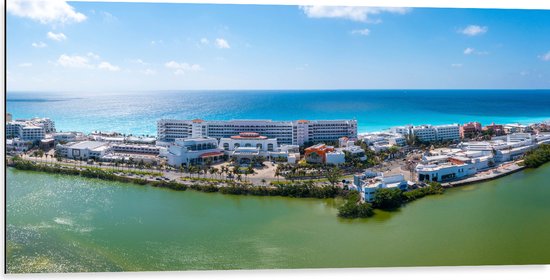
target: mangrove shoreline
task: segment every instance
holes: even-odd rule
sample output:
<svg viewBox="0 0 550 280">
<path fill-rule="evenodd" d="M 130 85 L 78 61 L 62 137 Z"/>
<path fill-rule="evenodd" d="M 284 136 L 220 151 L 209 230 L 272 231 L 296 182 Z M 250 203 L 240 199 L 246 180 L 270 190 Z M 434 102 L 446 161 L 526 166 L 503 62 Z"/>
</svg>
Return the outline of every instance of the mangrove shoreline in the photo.
<svg viewBox="0 0 550 280">
<path fill-rule="evenodd" d="M 360 197 L 358 192 L 345 190 L 334 185 L 317 186 L 314 181 L 273 182 L 265 186 L 257 186 L 250 183 L 224 180 L 225 186 L 219 186 L 219 182 L 208 180 L 193 180 L 181 182 L 174 180 L 158 180 L 129 177 L 135 173 L 129 171 L 123 172 L 84 166 L 78 168 L 62 166 L 58 164 L 42 164 L 19 158 L 12 158 L 6 161 L 7 166 L 22 170 L 43 172 L 57 174 L 79 176 L 117 182 L 128 183 L 171 189 L 177 191 L 184 191 L 190 189 L 207 193 L 219 192 L 223 194 L 265 196 L 276 196 L 298 198 L 316 198 L 320 199 L 342 197 L 346 201 L 338 209 L 338 216 L 342 218 L 366 218 L 374 215 L 373 209 L 394 210 L 408 203 L 429 195 L 443 194 L 446 188 L 468 185 L 479 182 L 475 181 L 454 185 L 431 182 L 425 187 L 407 191 L 402 191 L 398 189 L 380 189 L 376 191 L 375 200 L 371 203 L 360 203 Z M 550 161 L 550 145 L 544 144 L 525 155 L 524 168 L 536 168 Z M 479 181 L 484 181 L 496 179 L 525 169 L 521 168 L 512 172 Z M 118 174 L 117 173 L 127 174 L 127 176 Z"/>
</svg>

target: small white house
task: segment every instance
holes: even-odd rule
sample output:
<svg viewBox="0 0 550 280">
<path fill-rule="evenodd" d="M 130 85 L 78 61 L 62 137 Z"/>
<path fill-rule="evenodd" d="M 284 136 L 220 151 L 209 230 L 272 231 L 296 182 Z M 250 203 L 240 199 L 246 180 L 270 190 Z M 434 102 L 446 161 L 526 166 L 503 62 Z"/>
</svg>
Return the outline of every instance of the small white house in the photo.
<svg viewBox="0 0 550 280">
<path fill-rule="evenodd" d="M 373 178 L 361 177 L 354 177 L 354 184 L 351 186 L 361 194 L 361 200 L 366 202 L 370 202 L 374 201 L 375 195 L 377 190 L 382 188 L 393 189 L 399 189 L 403 191 L 407 189 L 408 185 L 408 181 L 405 179 L 403 174 L 399 174 L 387 176 L 381 175 Z"/>
<path fill-rule="evenodd" d="M 332 164 L 336 165 L 340 164 L 345 163 L 345 155 L 343 151 L 340 151 L 336 150 L 331 152 L 326 153 L 326 164 Z"/>
</svg>

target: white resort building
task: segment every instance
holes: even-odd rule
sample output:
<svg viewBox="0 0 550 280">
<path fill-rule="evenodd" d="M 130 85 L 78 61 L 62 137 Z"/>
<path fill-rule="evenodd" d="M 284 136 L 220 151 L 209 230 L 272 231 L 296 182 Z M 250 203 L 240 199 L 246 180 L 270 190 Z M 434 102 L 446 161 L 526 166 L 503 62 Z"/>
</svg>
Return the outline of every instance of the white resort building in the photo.
<svg viewBox="0 0 550 280">
<path fill-rule="evenodd" d="M 167 160 L 169 165 L 177 167 L 184 165 L 203 165 L 209 157 L 211 161 L 213 163 L 223 160 L 224 156 L 223 150 L 218 148 L 218 142 L 215 138 L 205 137 L 199 138 L 177 139 L 168 146 Z"/>
<path fill-rule="evenodd" d="M 256 157 L 261 157 L 270 159 L 279 158 L 287 159 L 287 162 L 294 163 L 299 156 L 296 157 L 295 153 L 299 152 L 299 146 L 295 145 L 287 145 L 287 144 L 279 146 L 278 142 L 276 138 L 269 138 L 254 132 L 244 132 L 227 138 L 221 138 L 219 144 L 219 148 L 223 150 L 227 156 L 235 159 L 240 162 L 250 162 Z"/>
<path fill-rule="evenodd" d="M 6 138 L 18 138 L 25 141 L 30 141 L 37 142 L 45 137 L 46 130 L 41 124 L 35 123 L 31 121 L 25 120 L 15 120 L 6 123 Z"/>
<path fill-rule="evenodd" d="M 437 181 L 441 182 L 461 179 L 473 175 L 478 172 L 491 168 L 500 163 L 515 160 L 521 157 L 527 152 L 533 149 L 543 143 L 550 143 L 550 134 L 544 134 L 532 135 L 528 133 L 514 133 L 509 135 L 493 137 L 490 141 L 479 141 L 463 142 L 458 145 L 458 149 L 441 149 L 428 156 L 424 156 L 422 162 L 418 164 L 415 170 L 417 172 L 419 181 Z"/>
<path fill-rule="evenodd" d="M 55 132 L 53 133 L 48 135 L 47 137 L 51 137 L 52 138 L 57 142 L 70 142 L 81 141 L 86 140 L 87 137 L 82 133 L 80 132 Z"/>
<path fill-rule="evenodd" d="M 365 202 L 371 202 L 375 199 L 376 190 L 384 188 L 390 189 L 394 189 L 407 190 L 409 183 L 405 178 L 403 174 L 398 174 L 386 176 L 380 173 L 372 174 L 367 171 L 365 174 L 355 175 L 353 184 L 351 188 L 358 191 L 361 196 L 361 200 Z"/>
<path fill-rule="evenodd" d="M 56 131 L 55 126 L 55 122 L 48 118 L 39 118 L 35 117 L 30 120 L 34 125 L 39 126 L 44 128 L 45 133 L 52 133 Z"/>
<path fill-rule="evenodd" d="M 56 151 L 60 156 L 72 159 L 80 159 L 84 160 L 91 159 L 99 159 L 108 153 L 112 152 L 112 149 L 108 142 L 88 141 L 84 141 L 80 142 L 73 142 L 65 144 L 56 144 Z"/>
<path fill-rule="evenodd" d="M 336 151 L 344 153 L 349 153 L 350 157 L 355 158 L 357 158 L 362 161 L 368 160 L 365 154 L 365 150 L 360 147 L 361 146 L 356 146 L 355 143 L 356 139 L 350 139 L 346 137 L 343 137 L 339 139 L 339 148 L 336 149 Z"/>
<path fill-rule="evenodd" d="M 451 124 L 447 125 L 440 125 L 434 126 L 430 125 L 410 126 L 412 125 L 406 126 L 394 127 L 389 130 L 393 133 L 396 133 L 404 135 L 408 135 L 411 134 L 419 138 L 419 140 L 423 142 L 446 141 L 456 141 L 460 140 L 460 126 L 457 124 Z"/>
<path fill-rule="evenodd" d="M 115 144 L 111 144 L 112 148 L 114 152 L 125 153 L 133 153 L 144 154 L 159 155 L 161 148 L 162 147 L 152 145 L 138 144 L 125 144 L 117 143 Z"/>
<path fill-rule="evenodd" d="M 228 138 L 243 132 L 255 132 L 267 137 L 277 139 L 278 144 L 289 144 L 302 146 L 306 143 L 311 142 L 335 141 L 344 136 L 352 138 L 357 138 L 357 120 L 327 120 L 309 121 L 305 120 L 291 121 L 251 120 L 209 121 L 199 119 L 191 120 L 176 120 L 162 119 L 157 122 L 157 132 L 159 141 L 166 142 L 172 142 L 179 138 L 213 137 L 217 139 Z"/>
</svg>

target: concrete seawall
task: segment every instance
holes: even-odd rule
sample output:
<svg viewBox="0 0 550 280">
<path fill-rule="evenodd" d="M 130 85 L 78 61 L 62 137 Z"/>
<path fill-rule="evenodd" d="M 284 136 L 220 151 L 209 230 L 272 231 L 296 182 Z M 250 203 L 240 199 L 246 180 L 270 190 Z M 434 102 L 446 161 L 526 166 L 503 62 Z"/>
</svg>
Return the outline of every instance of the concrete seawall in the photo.
<svg viewBox="0 0 550 280">
<path fill-rule="evenodd" d="M 505 171 L 497 174 L 493 173 L 488 175 L 482 175 L 471 177 L 465 179 L 452 182 L 442 183 L 442 186 L 446 188 L 450 188 L 455 187 L 462 186 L 470 184 L 483 182 L 496 179 L 499 178 L 515 173 L 522 170 L 526 168 L 525 166 L 521 166 L 517 164 L 517 161 L 512 168 Z"/>
</svg>

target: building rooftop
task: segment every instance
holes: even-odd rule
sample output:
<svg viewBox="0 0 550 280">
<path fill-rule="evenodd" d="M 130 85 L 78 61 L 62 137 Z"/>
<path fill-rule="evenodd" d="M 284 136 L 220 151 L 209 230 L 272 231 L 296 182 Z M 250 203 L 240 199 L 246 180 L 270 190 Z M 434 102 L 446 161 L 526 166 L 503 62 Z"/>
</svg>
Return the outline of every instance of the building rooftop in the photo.
<svg viewBox="0 0 550 280">
<path fill-rule="evenodd" d="M 84 141 L 80 142 L 74 142 L 74 143 L 69 145 L 70 148 L 77 149 L 90 149 L 90 150 L 98 148 L 102 146 L 105 146 L 109 143 L 104 142 L 94 141 Z"/>
<path fill-rule="evenodd" d="M 231 136 L 231 139 L 235 139 L 246 140 L 246 139 L 253 140 L 264 140 L 269 139 L 265 136 L 261 136 L 259 133 L 253 132 L 242 132 L 235 136 Z"/>
</svg>

